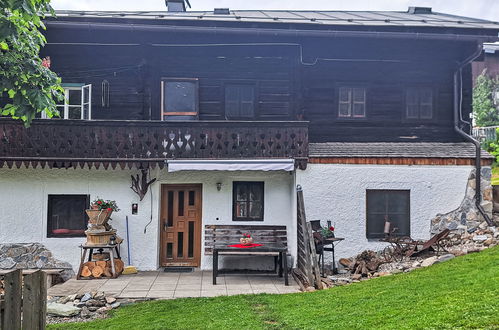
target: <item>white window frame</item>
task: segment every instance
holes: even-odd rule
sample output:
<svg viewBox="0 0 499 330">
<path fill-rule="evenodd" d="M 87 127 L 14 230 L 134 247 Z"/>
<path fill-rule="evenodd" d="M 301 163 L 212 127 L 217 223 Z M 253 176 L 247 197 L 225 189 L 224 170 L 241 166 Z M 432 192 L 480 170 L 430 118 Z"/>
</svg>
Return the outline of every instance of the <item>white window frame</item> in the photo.
<svg viewBox="0 0 499 330">
<path fill-rule="evenodd" d="M 338 94 L 338 118 L 366 118 L 367 98 L 367 91 L 365 87 L 355 86 L 343 86 L 339 87 Z M 363 93 L 363 102 L 359 102 L 354 100 L 354 89 L 360 89 Z M 363 115 L 353 115 L 353 111 L 355 104 L 363 104 Z M 348 114 L 341 114 L 340 109 L 342 104 L 348 104 Z M 342 90 L 346 90 L 348 94 L 348 101 L 342 101 L 340 96 L 342 92 Z"/>
<path fill-rule="evenodd" d="M 433 119 L 434 115 L 434 101 L 435 93 L 433 88 L 429 87 L 410 87 L 406 89 L 406 120 L 429 120 Z M 421 102 L 421 95 L 424 90 L 429 91 L 431 95 L 431 102 Z M 416 104 L 409 104 L 408 100 L 410 92 L 416 92 L 417 102 Z M 423 115 L 421 110 L 422 106 L 431 106 L 431 114 L 428 116 Z M 417 116 L 411 116 L 409 112 L 409 105 L 416 105 L 418 110 L 417 112 Z"/>
<path fill-rule="evenodd" d="M 92 116 L 92 85 L 90 84 L 80 86 L 62 86 L 64 90 L 64 104 L 56 105 L 61 115 L 60 119 L 69 119 L 69 112 L 70 108 L 80 108 L 80 114 L 81 112 L 80 120 L 91 120 Z M 70 91 L 80 91 L 81 95 L 81 103 L 77 105 L 73 104 L 73 105 L 69 104 L 69 97 Z M 45 112 L 41 112 L 41 119 L 50 119 Z M 85 118 L 85 114 L 84 110 L 87 106 L 88 110 L 88 118 Z M 87 100 L 85 103 L 85 98 Z M 88 94 L 88 98 L 86 97 Z"/>
</svg>

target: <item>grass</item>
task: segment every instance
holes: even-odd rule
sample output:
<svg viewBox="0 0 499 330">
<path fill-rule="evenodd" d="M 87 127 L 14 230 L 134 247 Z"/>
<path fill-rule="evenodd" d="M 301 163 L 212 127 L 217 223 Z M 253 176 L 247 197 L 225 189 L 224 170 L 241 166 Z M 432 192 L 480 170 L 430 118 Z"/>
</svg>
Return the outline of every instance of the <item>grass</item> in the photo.
<svg viewBox="0 0 499 330">
<path fill-rule="evenodd" d="M 115 310 L 110 318 L 87 323 L 71 324 L 49 326 L 49 329 L 248 329 L 322 329 L 326 328 L 353 329 L 499 329 L 499 246 L 482 252 L 468 255 L 426 268 L 416 270 L 410 273 L 395 275 L 316 292 L 281 295 L 243 295 L 227 297 L 205 298 L 194 298 L 140 303 Z"/>
<path fill-rule="evenodd" d="M 492 170 L 492 180 L 491 184 L 495 186 L 495 185 L 499 185 L 499 167 L 493 167 Z"/>
</svg>

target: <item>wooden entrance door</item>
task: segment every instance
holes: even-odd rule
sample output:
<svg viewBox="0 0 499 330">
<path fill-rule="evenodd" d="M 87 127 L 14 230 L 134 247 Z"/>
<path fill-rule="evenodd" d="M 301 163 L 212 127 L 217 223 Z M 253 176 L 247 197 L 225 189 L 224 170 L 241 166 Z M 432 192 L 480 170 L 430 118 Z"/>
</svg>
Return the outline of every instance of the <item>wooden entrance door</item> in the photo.
<svg viewBox="0 0 499 330">
<path fill-rule="evenodd" d="M 201 255 L 201 209 L 202 187 L 198 184 L 191 185 L 163 185 L 161 197 L 161 214 L 160 223 L 161 233 L 160 262 L 162 266 L 184 266 L 199 267 Z"/>
</svg>

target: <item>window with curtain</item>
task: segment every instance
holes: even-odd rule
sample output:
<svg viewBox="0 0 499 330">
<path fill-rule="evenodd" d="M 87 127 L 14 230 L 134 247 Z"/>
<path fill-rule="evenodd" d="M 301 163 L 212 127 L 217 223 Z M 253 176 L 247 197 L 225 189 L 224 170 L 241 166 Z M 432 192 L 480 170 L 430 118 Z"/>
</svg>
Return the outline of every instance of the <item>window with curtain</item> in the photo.
<svg viewBox="0 0 499 330">
<path fill-rule="evenodd" d="M 264 221 L 264 182 L 233 182 L 233 221 Z"/>
<path fill-rule="evenodd" d="M 411 88 L 407 89 L 406 94 L 406 119 L 433 119 L 433 92 L 431 88 L 423 88 L 419 87 L 417 88 Z"/>
<path fill-rule="evenodd" d="M 88 219 L 85 210 L 89 208 L 89 195 L 48 195 L 48 207 L 47 230 L 47 237 L 84 237 L 87 227 Z"/>
<path fill-rule="evenodd" d="M 391 228 L 397 228 L 393 235 L 402 236 L 410 236 L 410 190 L 367 190 L 367 229 L 366 227 L 367 238 L 384 238 L 384 228 L 385 220 L 391 222 Z"/>
<path fill-rule="evenodd" d="M 339 90 L 339 97 L 338 116 L 341 118 L 366 118 L 366 89 L 358 87 L 340 87 Z"/>
</svg>

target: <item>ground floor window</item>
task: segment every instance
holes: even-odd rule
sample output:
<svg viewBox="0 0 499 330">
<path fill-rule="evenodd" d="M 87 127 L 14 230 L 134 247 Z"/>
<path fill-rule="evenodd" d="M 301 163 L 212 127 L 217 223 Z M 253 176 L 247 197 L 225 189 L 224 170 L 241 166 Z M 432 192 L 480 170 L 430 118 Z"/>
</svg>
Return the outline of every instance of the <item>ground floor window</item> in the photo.
<svg viewBox="0 0 499 330">
<path fill-rule="evenodd" d="M 48 195 L 48 202 L 47 235 L 47 237 L 80 237 L 85 236 L 84 232 L 87 227 L 87 218 L 85 210 L 89 208 L 89 195 Z"/>
<path fill-rule="evenodd" d="M 391 224 L 391 228 L 397 228 L 394 234 L 401 236 L 410 236 L 410 190 L 367 190 L 367 221 L 366 232 L 367 238 L 380 238 L 384 237 L 384 229 L 385 221 L 389 221 Z"/>
<path fill-rule="evenodd" d="M 264 217 L 264 182 L 233 182 L 233 221 L 263 221 Z"/>
</svg>

